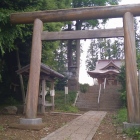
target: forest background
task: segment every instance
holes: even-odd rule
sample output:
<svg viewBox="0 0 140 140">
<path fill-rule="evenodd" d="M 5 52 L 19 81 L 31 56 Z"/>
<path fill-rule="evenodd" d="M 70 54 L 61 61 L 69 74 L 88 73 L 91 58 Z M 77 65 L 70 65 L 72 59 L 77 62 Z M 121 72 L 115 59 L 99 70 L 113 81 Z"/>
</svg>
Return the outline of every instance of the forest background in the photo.
<svg viewBox="0 0 140 140">
<path fill-rule="evenodd" d="M 13 98 L 17 100 L 22 100 L 21 90 L 20 85 L 19 75 L 17 75 L 15 71 L 24 66 L 30 63 L 31 45 L 33 28 L 33 24 L 28 24 L 12 25 L 10 22 L 10 14 L 16 12 L 24 12 L 44 10 L 51 10 L 71 8 L 84 7 L 97 6 L 114 5 L 118 5 L 119 0 L 88 0 L 90 1 L 84 0 L 15 0 L 11 1 L 9 0 L 5 0 L 1 2 L 0 9 L 0 90 L 0 103 L 4 103 L 7 98 Z M 43 42 L 42 61 L 45 64 L 49 66 L 55 70 L 63 74 L 67 69 L 68 63 L 67 48 L 70 46 L 72 49 L 72 63 L 75 64 L 75 62 L 79 63 L 78 71 L 81 63 L 80 56 L 76 56 L 77 51 L 81 52 L 85 51 L 82 46 L 82 42 L 74 40 L 70 42 L 68 41 Z M 86 70 L 94 70 L 97 59 L 124 59 L 123 46 L 123 38 L 117 38 L 113 40 L 107 39 L 96 39 L 92 40 L 89 44 L 89 49 L 86 43 L 87 51 L 86 66 Z M 91 20 L 83 21 L 79 20 L 70 22 L 66 22 L 44 23 L 44 30 L 50 31 L 71 30 L 90 30 L 94 29 L 105 28 L 108 18 L 103 20 Z M 139 38 L 138 21 L 135 19 L 136 39 L 137 57 L 139 63 Z M 62 90 L 63 89 L 67 79 L 62 80 L 64 81 L 56 81 L 56 89 Z M 24 82 L 25 90 L 26 92 L 28 78 L 24 76 Z M 82 77 L 85 81 L 85 77 L 81 76 Z M 79 77 L 79 71 L 78 74 Z"/>
</svg>

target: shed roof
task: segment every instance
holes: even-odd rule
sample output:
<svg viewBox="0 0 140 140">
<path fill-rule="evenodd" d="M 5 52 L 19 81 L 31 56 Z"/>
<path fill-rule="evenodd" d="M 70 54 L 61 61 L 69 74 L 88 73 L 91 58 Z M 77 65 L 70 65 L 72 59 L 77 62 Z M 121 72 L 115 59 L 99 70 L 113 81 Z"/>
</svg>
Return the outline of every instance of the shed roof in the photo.
<svg viewBox="0 0 140 140">
<path fill-rule="evenodd" d="M 40 69 L 40 78 L 42 79 L 51 80 L 57 78 L 64 78 L 64 75 L 63 75 L 52 69 L 48 66 L 42 63 L 41 62 Z M 18 74 L 29 75 L 30 65 L 29 63 L 28 65 L 27 65 L 16 71 L 17 73 Z"/>
</svg>

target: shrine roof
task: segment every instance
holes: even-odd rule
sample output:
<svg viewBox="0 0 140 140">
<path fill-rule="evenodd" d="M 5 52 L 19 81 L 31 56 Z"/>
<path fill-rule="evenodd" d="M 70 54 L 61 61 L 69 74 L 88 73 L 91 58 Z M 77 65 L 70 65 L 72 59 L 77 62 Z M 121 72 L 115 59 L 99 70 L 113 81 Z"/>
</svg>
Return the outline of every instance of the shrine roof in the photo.
<svg viewBox="0 0 140 140">
<path fill-rule="evenodd" d="M 45 77 L 49 78 L 47 77 L 52 78 L 64 78 L 64 76 L 56 71 L 52 69 L 48 66 L 42 63 L 41 62 L 40 69 L 40 78 L 41 76 L 45 78 Z M 28 65 L 27 65 L 16 71 L 17 74 L 29 75 L 30 65 L 29 63 Z"/>
<path fill-rule="evenodd" d="M 101 74 L 105 74 L 111 72 L 115 73 L 119 73 L 119 70 L 122 64 L 123 64 L 123 60 L 117 59 L 113 60 L 99 60 L 97 61 L 95 70 L 86 72 L 90 75 Z M 110 65 L 115 67 L 117 69 L 108 69 L 106 68 L 110 66 Z"/>
<path fill-rule="evenodd" d="M 119 71 L 117 70 L 96 70 L 92 71 L 88 71 L 88 74 L 100 74 L 113 73 L 119 73 Z"/>
<path fill-rule="evenodd" d="M 97 61 L 95 70 L 100 70 L 104 68 L 111 63 L 115 65 L 114 66 L 118 67 L 119 68 L 120 68 L 123 62 L 123 60 L 118 59 L 112 60 L 114 59 L 110 60 L 99 60 Z"/>
</svg>

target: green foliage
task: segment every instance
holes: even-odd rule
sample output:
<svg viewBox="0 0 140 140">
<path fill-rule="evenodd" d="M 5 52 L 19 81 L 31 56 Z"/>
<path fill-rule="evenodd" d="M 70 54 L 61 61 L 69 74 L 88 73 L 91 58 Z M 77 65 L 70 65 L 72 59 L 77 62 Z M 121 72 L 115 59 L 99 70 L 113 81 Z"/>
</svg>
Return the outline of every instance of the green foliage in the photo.
<svg viewBox="0 0 140 140">
<path fill-rule="evenodd" d="M 124 123 L 122 122 L 127 122 L 127 109 L 125 108 L 123 108 L 118 111 L 116 116 L 115 117 L 115 122 L 117 125 L 121 125 Z M 125 129 L 124 132 L 125 133 L 130 137 L 134 138 L 135 139 L 140 140 L 140 128 L 134 128 L 136 127 L 133 128 Z"/>
<path fill-rule="evenodd" d="M 128 136 L 133 138 L 137 140 L 140 140 L 140 128 L 134 128 L 136 127 L 127 129 L 124 131 Z"/>
<path fill-rule="evenodd" d="M 4 128 L 1 124 L 0 127 L 0 131 L 4 131 Z"/>
<path fill-rule="evenodd" d="M 121 125 L 124 123 L 122 122 L 127 122 L 127 109 L 125 108 L 123 108 L 118 111 L 116 116 L 114 117 L 116 118 L 115 121 L 116 124 Z"/>
<path fill-rule="evenodd" d="M 17 100 L 12 97 L 10 97 L 5 100 L 5 105 L 18 105 L 19 103 Z"/>
<path fill-rule="evenodd" d="M 137 67 L 139 71 L 140 69 L 140 52 L 137 51 Z"/>
<path fill-rule="evenodd" d="M 55 53 L 55 60 L 57 63 L 56 62 L 56 67 L 58 72 L 63 73 L 66 71 L 67 59 L 67 47 L 66 42 L 60 42 L 60 44 L 56 50 Z"/>
<path fill-rule="evenodd" d="M 79 111 L 78 110 L 77 108 L 73 106 L 74 100 L 75 102 L 76 92 L 69 92 L 69 94 L 67 96 L 66 101 L 66 105 L 65 102 L 65 95 L 64 91 L 56 91 L 55 100 L 55 109 L 58 111 L 71 112 L 75 113 Z"/>
<path fill-rule="evenodd" d="M 123 63 L 120 69 L 120 72 L 118 78 L 118 79 L 122 86 L 122 91 L 125 91 L 126 89 L 126 78 L 125 69 L 125 65 Z"/>
<path fill-rule="evenodd" d="M 67 80 L 69 80 L 67 78 L 63 78 L 61 79 L 57 79 L 55 83 L 55 89 L 61 91 L 59 90 L 64 90 L 64 88 L 67 84 Z"/>
<path fill-rule="evenodd" d="M 89 71 L 92 70 L 94 70 L 96 66 L 96 63 L 98 59 L 98 47 L 94 39 L 91 43 L 89 48 L 87 52 L 86 61 L 86 66 Z"/>
<path fill-rule="evenodd" d="M 23 0 L 18 1 L 16 0 L 14 2 L 7 0 L 6 0 L 2 2 L 0 6 L 0 39 L 0 54 L 2 54 L 2 55 L 7 51 L 11 51 L 15 49 L 17 47 L 15 46 L 16 42 L 15 41 L 17 38 L 22 40 L 23 41 L 25 36 L 30 35 L 31 35 L 31 30 L 27 32 L 26 27 L 28 26 L 24 25 L 12 25 L 10 22 L 10 14 L 15 12 L 28 11 L 38 10 L 39 6 L 39 0 L 32 1 L 32 2 L 27 0 L 23 1 Z"/>
<path fill-rule="evenodd" d="M 82 93 L 86 93 L 88 91 L 89 85 L 90 84 L 80 84 L 80 90 Z"/>
<path fill-rule="evenodd" d="M 71 2 L 70 0 L 36 0 L 32 1 L 26 0 L 15 0 L 13 1 L 5 0 L 1 2 L 0 9 L 0 62 L 0 90 L 1 88 L 0 95 L 0 99 L 2 100 L 10 96 L 16 96 L 17 92 L 19 97 L 20 95 L 21 97 L 20 90 L 20 86 L 18 86 L 18 90 L 16 90 L 16 95 L 12 89 L 10 89 L 11 82 L 17 85 L 21 85 L 19 83 L 19 78 L 15 72 L 18 68 L 17 65 L 16 50 L 19 50 L 19 54 L 21 66 L 24 66 L 30 63 L 30 57 L 31 47 L 32 37 L 33 25 L 25 24 L 14 25 L 10 23 L 10 15 L 11 13 L 24 12 L 37 11 L 42 10 L 63 9 L 69 7 Z M 54 57 L 55 57 L 55 53 L 54 53 L 57 49 L 59 45 L 59 42 L 43 42 L 42 61 L 43 62 L 48 65 L 55 69 L 57 69 L 57 62 Z M 51 31 L 60 31 L 64 23 L 57 22 L 55 23 L 50 23 L 44 24 L 44 30 Z M 21 98 L 17 97 L 15 98 L 21 100 Z"/>
<path fill-rule="evenodd" d="M 120 98 L 123 104 L 123 106 L 127 107 L 125 106 L 127 106 L 127 102 L 126 91 L 126 76 L 125 69 L 125 65 L 122 65 L 120 69 L 120 73 L 119 74 L 118 79 L 121 85 L 121 91 L 120 89 L 121 94 Z"/>
<path fill-rule="evenodd" d="M 88 50 L 86 58 L 86 66 L 88 70 L 94 70 L 96 66 L 96 63 L 98 59 L 123 59 L 124 55 L 123 46 L 123 40 L 120 38 L 115 39 L 114 43 L 113 41 L 112 43 L 110 39 L 106 39 L 102 38 L 104 39 L 93 39 Z"/>
<path fill-rule="evenodd" d="M 125 91 L 121 93 L 120 98 L 124 107 L 127 107 L 127 100 L 126 95 L 126 91 Z"/>
<path fill-rule="evenodd" d="M 87 0 L 89 1 L 85 0 L 73 0 L 72 5 L 74 8 L 79 7 L 87 7 L 98 6 L 102 6 L 110 4 L 112 5 L 116 5 L 119 3 L 117 2 L 121 0 Z"/>
<path fill-rule="evenodd" d="M 96 6 L 100 6 L 111 5 L 109 4 L 113 5 L 117 5 L 119 1 L 120 0 L 110 0 L 112 1 L 108 0 L 72 0 L 71 6 L 72 8 L 83 7 L 89 7 Z M 99 25 L 99 20 L 89 20 L 82 22 L 84 21 L 77 20 L 76 23 L 77 21 L 76 25 L 76 27 L 77 25 L 76 30 L 88 28 L 92 28 Z M 103 20 L 102 23 L 105 23 L 106 20 Z M 79 26 L 81 27 L 78 27 Z"/>
<path fill-rule="evenodd" d="M 66 104 L 61 105 L 63 104 L 59 105 L 59 107 L 55 109 L 58 111 L 62 112 L 66 112 L 77 113 L 78 111 L 78 109 L 74 106 Z"/>
</svg>

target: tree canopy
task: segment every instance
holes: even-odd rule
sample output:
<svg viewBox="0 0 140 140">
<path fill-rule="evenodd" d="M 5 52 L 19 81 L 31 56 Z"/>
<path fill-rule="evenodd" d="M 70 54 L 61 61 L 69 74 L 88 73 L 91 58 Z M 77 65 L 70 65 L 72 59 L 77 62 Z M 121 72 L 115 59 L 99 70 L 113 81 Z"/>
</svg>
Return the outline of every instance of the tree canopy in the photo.
<svg viewBox="0 0 140 140">
<path fill-rule="evenodd" d="M 17 64 L 17 59 L 16 52 L 18 49 L 20 61 L 21 66 L 24 66 L 30 63 L 31 42 L 32 40 L 33 25 L 31 24 L 26 24 L 14 25 L 10 23 L 10 13 L 21 12 L 37 11 L 41 10 L 62 9 L 70 7 L 71 0 L 29 0 L 15 0 L 11 1 L 9 0 L 5 0 L 1 2 L 0 7 L 0 60 L 0 81 L 1 79 L 0 88 L 1 88 L 0 95 L 1 99 L 4 101 L 3 99 L 8 96 L 13 96 L 17 98 L 21 98 L 20 89 L 19 79 L 16 73 L 14 72 L 18 69 Z M 43 46 L 42 61 L 43 62 L 53 67 L 56 67 L 54 59 L 55 57 L 55 50 L 58 48 L 59 42 L 43 42 Z M 58 23 L 50 23 L 44 24 L 44 30 L 53 31 L 60 31 L 64 23 L 56 22 Z"/>
</svg>

